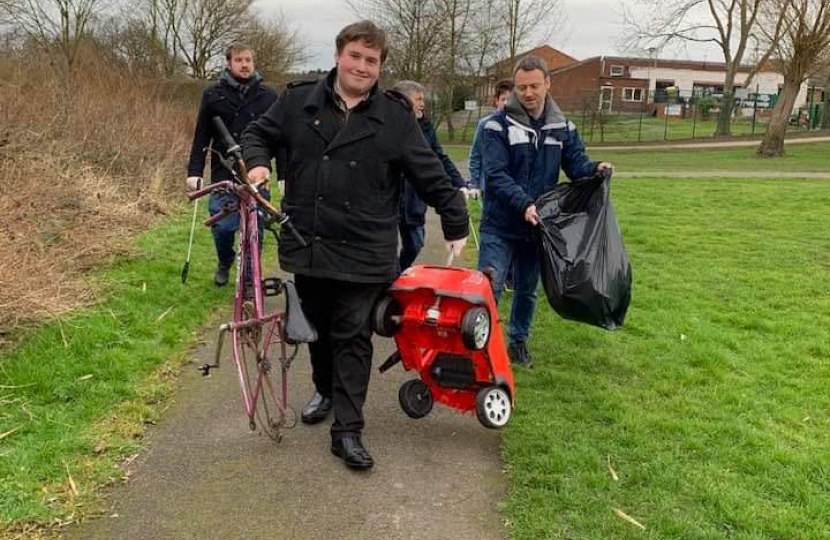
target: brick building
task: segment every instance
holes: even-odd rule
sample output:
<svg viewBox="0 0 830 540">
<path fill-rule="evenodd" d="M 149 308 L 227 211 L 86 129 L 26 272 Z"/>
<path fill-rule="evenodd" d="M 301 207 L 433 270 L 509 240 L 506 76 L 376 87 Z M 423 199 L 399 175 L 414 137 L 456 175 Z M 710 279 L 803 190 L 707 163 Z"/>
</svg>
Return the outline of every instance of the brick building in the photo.
<svg viewBox="0 0 830 540">
<path fill-rule="evenodd" d="M 548 45 L 542 45 L 518 54 L 512 59 L 506 59 L 488 67 L 484 79 L 484 83 L 479 91 L 479 98 L 484 104 L 490 101 L 496 85 L 500 80 L 507 78 L 512 78 L 512 73 L 516 62 L 524 56 L 533 55 L 537 56 L 544 60 L 550 70 L 559 69 L 578 62 L 578 60 Z"/>
<path fill-rule="evenodd" d="M 591 58 L 551 70 L 551 94 L 564 111 L 580 111 L 598 108 L 610 112 L 632 112 L 653 111 L 655 104 L 666 103 L 672 97 L 678 98 L 681 102 L 693 95 L 722 95 L 726 72 L 724 63 L 695 61 L 600 56 Z M 783 76 L 775 70 L 772 64 L 767 64 L 755 76 L 748 90 L 766 95 L 777 95 L 780 87 L 783 83 Z M 735 80 L 737 95 L 751 70 L 750 66 L 741 66 Z M 796 103 L 804 103 L 806 84 L 797 98 Z"/>
</svg>

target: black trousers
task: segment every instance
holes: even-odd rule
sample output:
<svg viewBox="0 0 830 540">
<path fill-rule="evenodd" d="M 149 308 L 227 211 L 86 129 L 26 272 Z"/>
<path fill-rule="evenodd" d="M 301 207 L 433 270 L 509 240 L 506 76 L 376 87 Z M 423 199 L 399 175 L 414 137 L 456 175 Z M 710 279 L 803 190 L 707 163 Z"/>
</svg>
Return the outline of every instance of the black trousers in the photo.
<svg viewBox="0 0 830 540">
<path fill-rule="evenodd" d="M 363 409 L 367 394 L 373 351 L 372 338 L 372 310 L 378 298 L 387 288 L 389 284 L 365 284 L 295 275 L 295 281 L 304 313 L 317 330 L 319 340 L 309 345 L 314 386 L 319 393 L 332 399 L 334 418 L 331 430 L 332 439 L 360 435 L 364 426 Z"/>
</svg>

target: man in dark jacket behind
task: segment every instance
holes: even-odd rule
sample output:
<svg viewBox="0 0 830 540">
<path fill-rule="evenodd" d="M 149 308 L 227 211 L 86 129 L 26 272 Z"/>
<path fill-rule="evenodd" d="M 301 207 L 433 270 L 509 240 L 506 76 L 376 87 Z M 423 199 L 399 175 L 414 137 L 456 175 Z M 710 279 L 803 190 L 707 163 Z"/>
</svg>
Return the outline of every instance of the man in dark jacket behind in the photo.
<svg viewBox="0 0 830 540">
<path fill-rule="evenodd" d="M 546 64 L 538 57 L 530 55 L 520 59 L 514 71 L 514 88 L 503 111 L 497 112 L 484 124 L 482 146 L 484 159 L 485 195 L 481 224 L 481 244 L 478 269 L 490 271 L 495 295 L 498 299 L 504 287 L 505 277 L 512 261 L 515 290 L 510 315 L 509 352 L 512 363 L 532 367 L 532 360 L 526 345 L 536 305 L 536 291 L 540 275 L 539 261 L 533 227 L 539 222 L 535 204 L 537 198 L 557 185 L 560 167 L 571 180 L 592 176 L 598 170 L 611 168 L 610 164 L 590 161 L 574 124 L 568 121 L 548 93 L 550 88 L 550 76 Z"/>
<path fill-rule="evenodd" d="M 247 125 L 266 111 L 277 99 L 276 93 L 262 83 L 262 76 L 255 70 L 253 50 L 247 45 L 236 43 L 226 49 L 227 66 L 222 72 L 218 82 L 204 89 L 187 168 L 188 173 L 187 186 L 190 191 L 201 188 L 207 150 L 210 148 L 224 156 L 226 148 L 223 141 L 216 131 L 212 120 L 216 115 L 221 118 L 231 134 L 237 141 Z M 214 281 L 218 287 L 228 283 L 230 269 L 235 259 L 234 245 L 235 234 L 239 227 L 238 213 L 234 212 L 212 226 L 212 232 L 218 260 Z M 237 201 L 234 194 L 213 192 L 209 198 L 209 211 L 211 215 L 220 214 L 225 204 L 233 204 Z M 231 173 L 214 154 L 211 158 L 211 183 L 231 179 Z M 263 190 L 266 197 L 270 198 L 267 190 Z"/>
<path fill-rule="evenodd" d="M 368 20 L 346 26 L 336 38 L 335 67 L 324 80 L 290 85 L 273 107 L 247 128 L 241 140 L 251 180 L 268 177 L 270 160 L 279 148 L 287 149 L 287 173 L 282 208 L 307 243 L 305 247 L 290 234 L 281 234 L 279 254 L 282 269 L 293 273 L 304 311 L 318 332 L 318 341 L 309 345 L 316 392 L 300 416 L 304 423 L 319 423 L 334 409 L 331 452 L 351 468 L 369 469 L 374 461 L 362 443 L 363 415 L 373 353 L 371 315 L 375 303 L 397 274 L 397 243 L 402 174 L 406 176 L 421 197 L 439 211 L 447 249 L 459 254 L 468 234 L 468 217 L 463 195 L 453 187 L 438 159 L 427 146 L 405 97 L 378 89 L 377 80 L 388 49 L 385 32 Z"/>
<path fill-rule="evenodd" d="M 401 271 L 411 266 L 423 247 L 425 239 L 425 217 L 427 206 L 408 181 L 403 184 L 403 194 L 399 229 L 401 240 L 401 249 L 399 257 L 399 262 Z M 466 196 L 467 184 L 452 161 L 444 152 L 438 140 L 436 131 L 432 123 L 425 115 L 425 88 L 419 82 L 404 80 L 395 84 L 393 90 L 405 95 L 412 105 L 414 114 L 417 119 L 425 139 L 436 156 L 440 159 L 445 172 L 450 178 L 454 186 L 460 189 Z"/>
</svg>

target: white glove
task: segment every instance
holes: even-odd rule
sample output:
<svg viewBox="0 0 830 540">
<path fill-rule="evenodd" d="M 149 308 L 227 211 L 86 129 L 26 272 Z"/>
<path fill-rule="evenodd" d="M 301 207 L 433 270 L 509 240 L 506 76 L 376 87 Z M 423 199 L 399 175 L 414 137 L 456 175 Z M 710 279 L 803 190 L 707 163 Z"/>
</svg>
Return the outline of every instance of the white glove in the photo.
<svg viewBox="0 0 830 540">
<path fill-rule="evenodd" d="M 470 198 L 475 199 L 475 200 L 479 199 L 481 193 L 479 189 L 475 188 L 467 188 L 467 197 Z"/>
<path fill-rule="evenodd" d="M 196 191 L 202 188 L 203 181 L 202 177 L 195 176 L 191 176 L 186 179 L 186 183 L 188 191 Z"/>
<path fill-rule="evenodd" d="M 446 241 L 446 248 L 447 252 L 451 252 L 455 257 L 460 256 L 461 252 L 467 241 L 467 237 L 455 240 Z"/>
</svg>

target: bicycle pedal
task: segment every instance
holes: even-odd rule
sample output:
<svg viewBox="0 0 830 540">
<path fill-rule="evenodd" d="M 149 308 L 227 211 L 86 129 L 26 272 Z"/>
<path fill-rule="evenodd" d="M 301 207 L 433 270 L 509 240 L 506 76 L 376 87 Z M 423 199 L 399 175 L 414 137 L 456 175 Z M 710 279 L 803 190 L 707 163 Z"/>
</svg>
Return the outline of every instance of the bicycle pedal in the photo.
<svg viewBox="0 0 830 540">
<path fill-rule="evenodd" d="M 262 288 L 264 296 L 278 296 L 282 291 L 282 279 L 273 277 L 271 278 L 264 278 L 262 281 Z"/>
<path fill-rule="evenodd" d="M 215 364 L 203 364 L 197 367 L 197 369 L 201 372 L 203 377 L 208 377 L 210 374 L 211 369 L 217 368 L 219 366 Z"/>
</svg>

